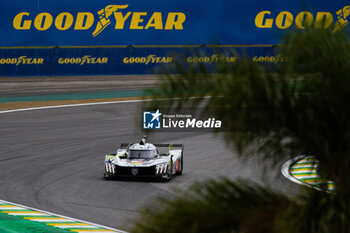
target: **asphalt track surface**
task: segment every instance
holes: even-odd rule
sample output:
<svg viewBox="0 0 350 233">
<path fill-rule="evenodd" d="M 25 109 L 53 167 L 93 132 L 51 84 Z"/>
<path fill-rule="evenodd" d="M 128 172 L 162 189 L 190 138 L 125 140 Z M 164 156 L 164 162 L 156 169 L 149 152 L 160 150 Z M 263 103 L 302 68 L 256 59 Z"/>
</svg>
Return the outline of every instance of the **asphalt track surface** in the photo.
<svg viewBox="0 0 350 233">
<path fill-rule="evenodd" d="M 185 143 L 184 175 L 173 178 L 170 182 L 158 182 L 151 180 L 138 181 L 134 180 L 125 180 L 107 181 L 102 178 L 104 169 L 104 154 L 113 151 L 121 142 L 138 141 L 142 134 L 135 116 L 139 115 L 140 103 L 119 103 L 113 104 L 48 109 L 7 113 L 0 114 L 0 178 L 0 199 L 9 201 L 108 226 L 124 230 L 129 230 L 133 219 L 137 218 L 140 208 L 145 205 L 150 204 L 159 196 L 173 196 L 175 188 L 187 189 L 192 183 L 210 178 L 220 179 L 223 175 L 232 179 L 243 178 L 248 178 L 274 187 L 288 193 L 295 192 L 297 186 L 282 176 L 279 166 L 268 170 L 264 174 L 262 165 L 255 161 L 242 162 L 225 144 L 221 136 L 210 133 L 165 133 L 151 134 L 148 140 L 159 143 Z"/>
<path fill-rule="evenodd" d="M 95 92 L 107 91 L 128 90 L 133 90 L 153 88 L 159 79 L 159 77 L 154 75 L 125 75 L 123 76 L 73 76 L 51 77 L 0 77 L 0 97 L 22 96 L 41 95 L 64 94 L 78 93 Z"/>
</svg>

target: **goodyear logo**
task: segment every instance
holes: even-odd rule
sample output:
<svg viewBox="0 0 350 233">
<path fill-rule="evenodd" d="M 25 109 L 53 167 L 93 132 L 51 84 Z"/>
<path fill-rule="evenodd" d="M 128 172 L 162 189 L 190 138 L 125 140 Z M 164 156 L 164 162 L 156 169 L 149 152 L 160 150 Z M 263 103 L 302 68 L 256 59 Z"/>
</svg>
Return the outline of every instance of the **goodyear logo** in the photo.
<svg viewBox="0 0 350 233">
<path fill-rule="evenodd" d="M 237 58 L 232 56 L 224 56 L 217 54 L 213 54 L 212 56 L 198 57 L 188 57 L 187 59 L 187 63 L 205 63 L 209 64 L 221 62 L 228 63 L 232 63 L 236 62 Z"/>
<path fill-rule="evenodd" d="M 130 12 L 132 11 L 125 12 L 129 5 L 109 5 L 97 12 L 99 17 L 96 21 L 94 14 L 90 12 L 78 12 L 75 17 L 70 12 L 63 12 L 54 17 L 51 13 L 45 12 L 40 13 L 34 16 L 27 12 L 18 13 L 13 20 L 13 27 L 17 30 L 30 30 L 32 29 L 40 31 L 45 31 L 51 28 L 56 28 L 57 30 L 64 31 L 69 29 L 78 30 L 88 30 L 94 26 L 94 30 L 91 35 L 95 37 L 102 33 L 108 26 L 115 22 L 114 29 L 117 30 L 121 30 L 127 28 L 133 30 L 146 30 L 150 29 L 161 30 L 183 30 L 183 25 L 186 19 L 186 15 L 181 12 L 172 12 L 166 13 L 165 20 L 164 22 L 163 19 L 164 13 L 160 12 L 155 12 L 151 13 L 145 12 Z"/>
<path fill-rule="evenodd" d="M 18 66 L 23 64 L 24 65 L 42 64 L 43 64 L 44 60 L 44 58 L 32 58 L 25 56 L 19 56 L 21 57 L 13 58 L 0 58 L 0 65 L 5 65 L 5 64 L 9 65 L 9 64 Z"/>
<path fill-rule="evenodd" d="M 173 57 L 159 57 L 153 54 L 151 55 L 146 56 L 148 57 L 124 57 L 123 62 L 123 63 L 130 64 L 136 63 L 137 64 L 145 64 L 145 65 L 157 63 L 156 64 L 164 63 L 162 64 L 172 63 L 173 61 Z"/>
<path fill-rule="evenodd" d="M 337 17 L 335 20 L 334 18 L 331 12 L 317 12 L 315 15 L 307 11 L 303 11 L 299 13 L 294 17 L 292 13 L 288 11 L 283 11 L 278 13 L 276 17 L 271 17 L 271 11 L 262 11 L 257 14 L 255 18 L 255 23 L 256 27 L 261 28 L 271 28 L 275 26 L 280 29 L 286 29 L 292 26 L 293 24 L 300 29 L 304 29 L 311 26 L 315 26 L 317 28 L 329 28 L 332 24 L 335 21 L 335 26 L 333 30 L 335 32 L 339 31 L 349 24 L 348 19 L 350 12 L 350 6 L 346 6 L 336 12 Z"/>
<path fill-rule="evenodd" d="M 58 60 L 58 64 L 77 64 L 81 66 L 85 65 L 86 64 L 104 64 L 108 63 L 108 58 L 106 57 L 93 57 L 90 55 L 86 55 L 82 57 L 72 58 L 59 58 Z"/>
</svg>

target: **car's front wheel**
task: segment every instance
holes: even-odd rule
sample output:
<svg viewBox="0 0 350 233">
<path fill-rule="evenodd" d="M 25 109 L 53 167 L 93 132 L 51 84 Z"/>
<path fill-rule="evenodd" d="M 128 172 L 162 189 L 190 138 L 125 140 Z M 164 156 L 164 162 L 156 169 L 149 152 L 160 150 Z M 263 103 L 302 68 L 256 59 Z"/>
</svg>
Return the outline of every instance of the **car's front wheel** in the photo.
<svg viewBox="0 0 350 233">
<path fill-rule="evenodd" d="M 105 173 L 103 178 L 106 180 L 110 180 L 110 178 L 111 180 L 110 175 L 106 174 Z"/>
</svg>

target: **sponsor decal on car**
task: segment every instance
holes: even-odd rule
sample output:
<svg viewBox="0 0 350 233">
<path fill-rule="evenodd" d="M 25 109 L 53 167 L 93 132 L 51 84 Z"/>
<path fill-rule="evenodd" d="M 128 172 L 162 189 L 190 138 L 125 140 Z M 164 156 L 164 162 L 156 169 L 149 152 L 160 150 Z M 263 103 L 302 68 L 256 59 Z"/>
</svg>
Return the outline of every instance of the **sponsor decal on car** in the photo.
<svg viewBox="0 0 350 233">
<path fill-rule="evenodd" d="M 130 162 L 130 165 L 138 165 L 144 163 L 144 161 L 134 161 L 134 160 Z"/>
</svg>

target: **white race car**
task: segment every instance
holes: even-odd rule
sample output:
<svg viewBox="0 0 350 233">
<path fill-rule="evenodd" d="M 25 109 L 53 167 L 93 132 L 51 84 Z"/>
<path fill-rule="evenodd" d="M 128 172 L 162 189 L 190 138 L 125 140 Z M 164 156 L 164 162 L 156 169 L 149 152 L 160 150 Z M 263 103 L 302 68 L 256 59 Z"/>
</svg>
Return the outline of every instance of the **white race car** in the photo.
<svg viewBox="0 0 350 233">
<path fill-rule="evenodd" d="M 104 177 L 108 179 L 118 177 L 155 177 L 169 180 L 176 174 L 182 175 L 183 169 L 183 154 L 184 148 L 183 144 L 152 144 L 147 142 L 145 137 L 138 143 L 122 143 L 120 148 L 114 153 L 105 155 L 105 170 Z M 165 153 L 160 151 L 166 149 Z"/>
</svg>

